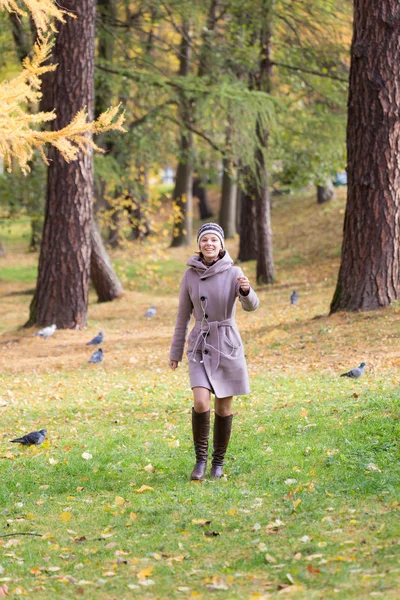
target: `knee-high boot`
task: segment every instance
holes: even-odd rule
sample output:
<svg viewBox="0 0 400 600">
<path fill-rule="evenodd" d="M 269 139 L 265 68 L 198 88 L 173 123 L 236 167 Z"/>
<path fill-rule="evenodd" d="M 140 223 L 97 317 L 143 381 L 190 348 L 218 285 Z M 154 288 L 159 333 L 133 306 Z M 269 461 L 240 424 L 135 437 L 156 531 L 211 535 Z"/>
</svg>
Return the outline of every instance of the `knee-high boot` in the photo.
<svg viewBox="0 0 400 600">
<path fill-rule="evenodd" d="M 191 474 L 191 480 L 199 480 L 203 478 L 206 472 L 208 453 L 208 446 L 210 430 L 210 410 L 202 413 L 198 413 L 192 408 L 192 428 L 196 459 L 196 463 Z"/>
<path fill-rule="evenodd" d="M 222 417 L 215 413 L 213 443 L 214 447 L 213 452 L 211 474 L 211 478 L 220 479 L 223 474 L 223 467 L 225 454 L 228 446 L 231 434 L 233 415 Z"/>
</svg>

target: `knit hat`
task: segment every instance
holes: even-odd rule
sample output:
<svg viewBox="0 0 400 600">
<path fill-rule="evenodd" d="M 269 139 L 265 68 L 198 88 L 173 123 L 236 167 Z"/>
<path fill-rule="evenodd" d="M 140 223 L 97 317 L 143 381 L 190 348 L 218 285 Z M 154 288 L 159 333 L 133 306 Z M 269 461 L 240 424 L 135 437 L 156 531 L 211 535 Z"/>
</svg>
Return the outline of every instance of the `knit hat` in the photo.
<svg viewBox="0 0 400 600">
<path fill-rule="evenodd" d="M 199 246 L 202 237 L 207 234 L 214 234 L 220 239 L 222 248 L 224 248 L 224 232 L 222 228 L 216 223 L 204 223 L 200 228 L 197 235 L 197 242 Z"/>
</svg>

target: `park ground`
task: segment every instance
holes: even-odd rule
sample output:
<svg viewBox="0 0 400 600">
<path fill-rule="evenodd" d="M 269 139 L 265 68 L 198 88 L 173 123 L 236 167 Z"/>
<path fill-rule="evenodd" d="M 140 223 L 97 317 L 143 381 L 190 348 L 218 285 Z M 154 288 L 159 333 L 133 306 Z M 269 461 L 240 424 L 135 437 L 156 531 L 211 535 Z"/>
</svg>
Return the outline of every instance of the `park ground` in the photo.
<svg viewBox="0 0 400 600">
<path fill-rule="evenodd" d="M 0 236 L 8 254 L 0 263 L 0 597 L 117 599 L 202 598 L 240 599 L 284 598 L 323 599 L 399 598 L 400 592 L 399 464 L 400 338 L 400 303 L 376 312 L 328 315 L 338 270 L 345 197 L 343 192 L 332 202 L 318 207 L 312 194 L 282 197 L 274 201 L 273 222 L 277 282 L 272 286 L 255 286 L 261 302 L 258 312 L 247 314 L 238 309 L 237 320 L 244 340 L 253 393 L 235 400 L 233 436 L 226 462 L 226 477 L 220 481 L 189 482 L 193 456 L 190 428 L 191 397 L 185 362 L 175 373 L 168 369 L 168 353 L 177 307 L 179 283 L 190 250 L 140 246 L 114 252 L 113 259 L 126 292 L 114 303 L 98 304 L 91 294 L 88 325 L 84 331 L 59 330 L 48 341 L 32 336 L 36 329 L 24 329 L 36 275 L 37 255 L 28 253 L 28 221 L 22 218 L 2 227 Z M 49 437 L 39 448 L 29 449 L 8 442 L 18 435 L 45 427 Z M 104 361 L 99 365 L 87 364 L 92 351 L 84 344 L 100 330 L 104 331 Z M 357 382 L 338 375 L 366 361 L 366 375 Z M 299 307 L 290 306 L 289 297 L 294 288 L 300 295 Z M 158 314 L 150 320 L 143 317 L 148 306 L 156 305 Z M 255 263 L 241 265 L 254 283 Z M 237 254 L 237 239 L 226 244 L 233 257 Z"/>
</svg>

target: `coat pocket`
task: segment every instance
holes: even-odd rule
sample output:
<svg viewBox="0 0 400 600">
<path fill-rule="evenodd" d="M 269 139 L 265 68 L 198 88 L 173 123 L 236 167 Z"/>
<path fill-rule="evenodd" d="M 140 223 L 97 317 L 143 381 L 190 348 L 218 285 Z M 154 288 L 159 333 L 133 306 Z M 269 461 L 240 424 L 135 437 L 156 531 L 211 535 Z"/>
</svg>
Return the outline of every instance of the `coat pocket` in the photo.
<svg viewBox="0 0 400 600">
<path fill-rule="evenodd" d="M 237 350 L 241 348 L 242 344 L 239 333 L 231 327 L 225 327 L 222 336 L 222 340 L 223 344 L 226 344 L 229 348 L 233 350 Z"/>
</svg>

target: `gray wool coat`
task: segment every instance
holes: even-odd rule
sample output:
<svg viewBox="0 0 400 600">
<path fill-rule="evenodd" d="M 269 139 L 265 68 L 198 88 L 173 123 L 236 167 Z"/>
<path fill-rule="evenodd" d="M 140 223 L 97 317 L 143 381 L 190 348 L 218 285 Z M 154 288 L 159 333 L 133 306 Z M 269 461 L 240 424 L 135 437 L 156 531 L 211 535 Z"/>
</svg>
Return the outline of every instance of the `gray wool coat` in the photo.
<svg viewBox="0 0 400 600">
<path fill-rule="evenodd" d="M 246 363 L 242 341 L 235 322 L 236 300 L 238 298 L 244 310 L 249 312 L 258 309 L 259 300 L 252 287 L 245 297 L 240 291 L 240 286 L 237 278 L 244 275 L 242 269 L 233 265 L 233 261 L 226 250 L 224 257 L 209 267 L 203 264 L 197 255 L 192 256 L 186 264 L 190 267 L 185 273 L 181 282 L 178 313 L 170 353 L 170 360 L 182 361 L 190 321 L 192 314 L 195 321 L 189 336 L 187 352 L 191 387 L 199 386 L 208 388 L 219 398 L 247 394 L 250 390 Z"/>
</svg>

